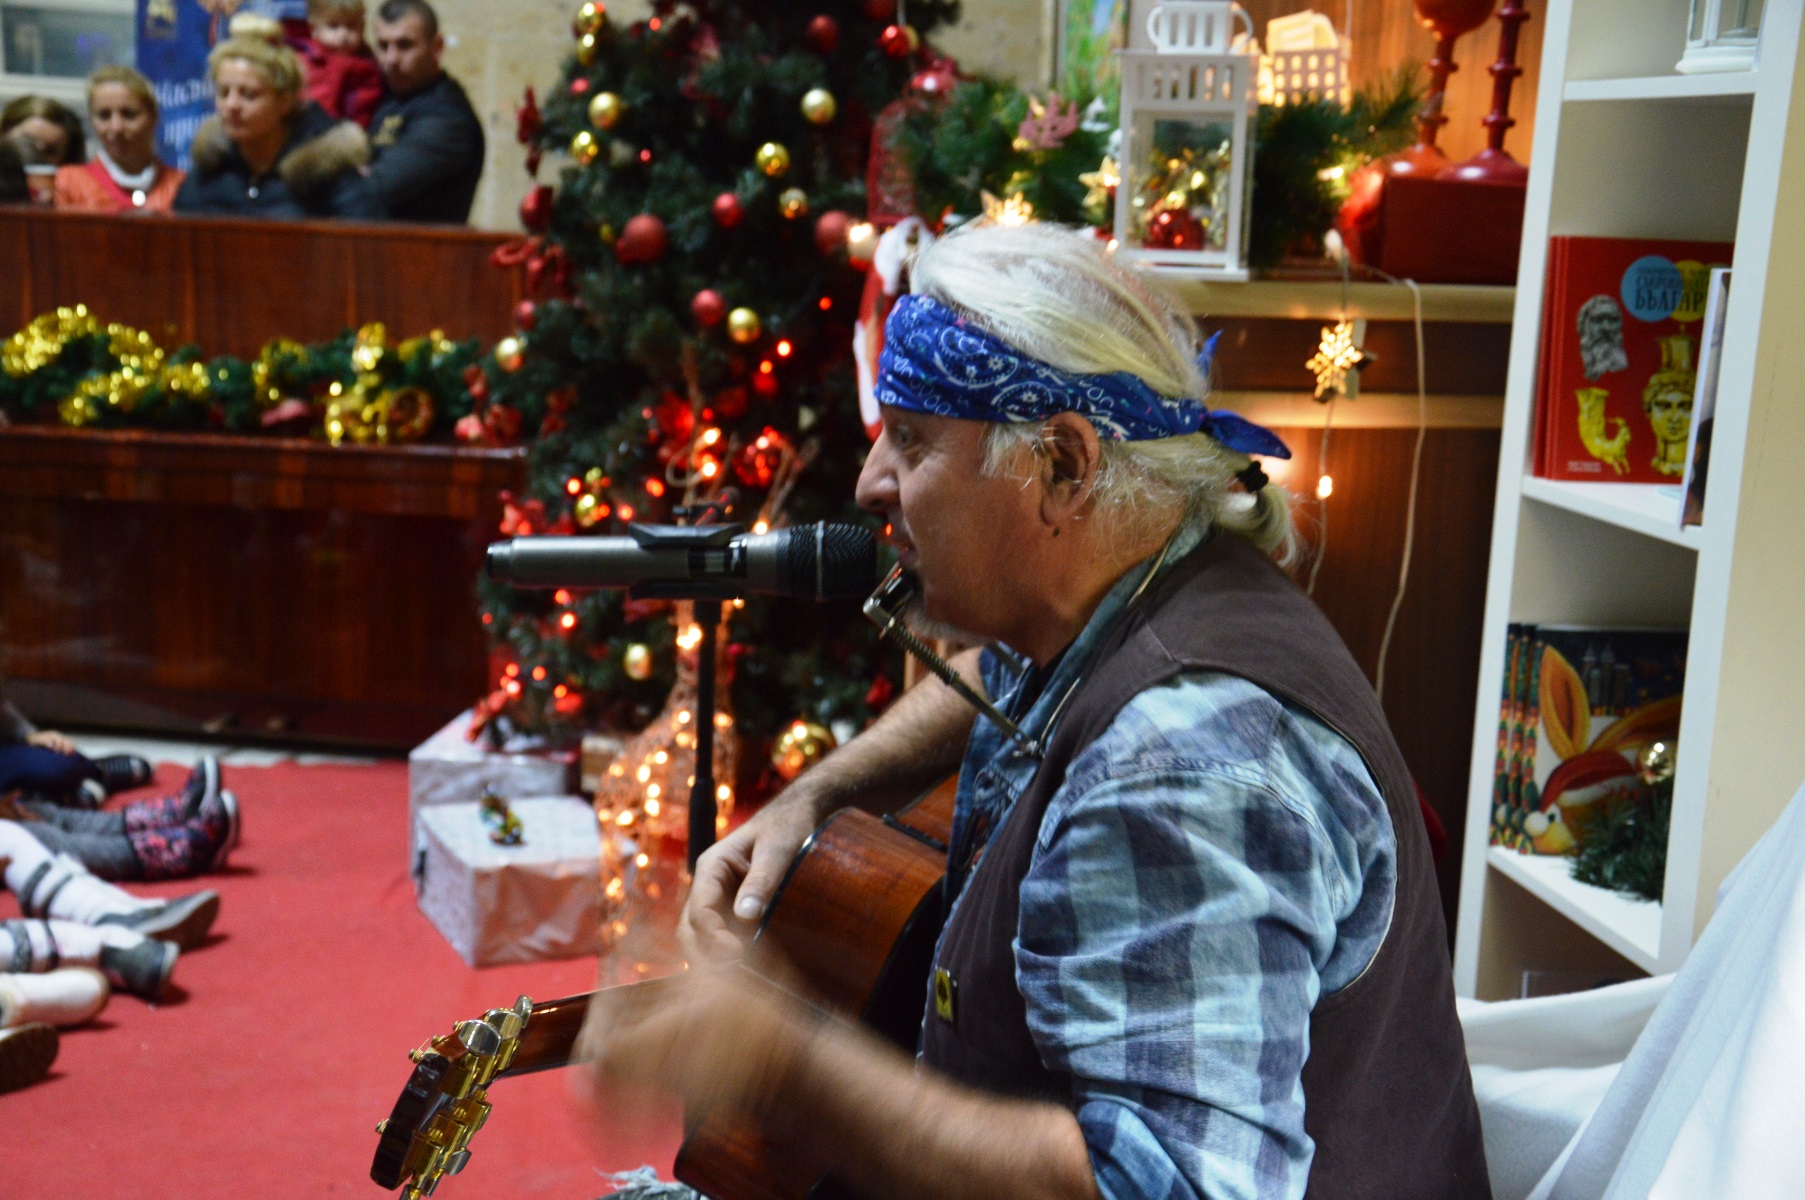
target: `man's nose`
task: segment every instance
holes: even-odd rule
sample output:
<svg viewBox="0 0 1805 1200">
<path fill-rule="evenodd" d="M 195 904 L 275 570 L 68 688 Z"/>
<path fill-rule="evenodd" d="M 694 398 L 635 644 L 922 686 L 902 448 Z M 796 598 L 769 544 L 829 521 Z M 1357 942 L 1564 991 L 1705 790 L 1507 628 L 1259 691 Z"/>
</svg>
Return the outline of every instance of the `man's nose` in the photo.
<svg viewBox="0 0 1805 1200">
<path fill-rule="evenodd" d="M 881 514 L 894 507 L 898 492 L 887 433 L 882 433 L 870 451 L 862 468 L 855 489 L 855 501 L 865 510 Z"/>
</svg>

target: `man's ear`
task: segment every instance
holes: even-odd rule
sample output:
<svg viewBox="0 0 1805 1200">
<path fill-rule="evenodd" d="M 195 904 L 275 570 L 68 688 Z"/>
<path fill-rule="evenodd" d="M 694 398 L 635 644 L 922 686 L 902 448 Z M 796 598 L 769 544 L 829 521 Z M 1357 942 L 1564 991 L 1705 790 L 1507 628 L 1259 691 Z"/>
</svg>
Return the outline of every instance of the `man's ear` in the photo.
<svg viewBox="0 0 1805 1200">
<path fill-rule="evenodd" d="M 1056 527 L 1078 516 L 1089 503 L 1100 465 L 1101 444 L 1095 429 L 1087 419 L 1075 413 L 1061 413 L 1049 419 L 1042 428 L 1041 455 L 1045 468 L 1043 479 L 1045 487 L 1041 506 L 1043 520 Z"/>
</svg>

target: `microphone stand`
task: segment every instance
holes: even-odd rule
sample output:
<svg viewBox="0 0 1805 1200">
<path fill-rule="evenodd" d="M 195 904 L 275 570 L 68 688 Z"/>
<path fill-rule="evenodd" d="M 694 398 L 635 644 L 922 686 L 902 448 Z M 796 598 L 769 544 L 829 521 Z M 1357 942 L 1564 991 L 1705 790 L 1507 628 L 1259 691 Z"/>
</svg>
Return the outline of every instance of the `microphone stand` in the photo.
<svg viewBox="0 0 1805 1200">
<path fill-rule="evenodd" d="M 716 720 L 716 662 L 717 630 L 723 614 L 723 601 L 731 594 L 720 584 L 683 581 L 661 581 L 636 585 L 627 593 L 634 599 L 687 599 L 694 602 L 694 613 L 702 635 L 698 648 L 694 778 L 689 797 L 687 860 L 692 876 L 700 854 L 714 844 L 717 810 L 713 755 Z M 738 524 L 694 524 L 686 526 L 638 526 L 632 531 L 645 548 L 720 549 L 746 530 Z M 675 514 L 706 519 L 707 511 L 719 507 L 713 503 Z"/>
<path fill-rule="evenodd" d="M 701 633 L 697 678 L 694 782 L 690 791 L 688 815 L 688 865 L 693 875 L 700 854 L 713 844 L 716 836 L 716 787 L 713 768 L 713 752 L 716 717 L 716 653 L 717 631 L 724 610 L 721 598 L 698 598 L 694 602 L 694 610 Z"/>
</svg>

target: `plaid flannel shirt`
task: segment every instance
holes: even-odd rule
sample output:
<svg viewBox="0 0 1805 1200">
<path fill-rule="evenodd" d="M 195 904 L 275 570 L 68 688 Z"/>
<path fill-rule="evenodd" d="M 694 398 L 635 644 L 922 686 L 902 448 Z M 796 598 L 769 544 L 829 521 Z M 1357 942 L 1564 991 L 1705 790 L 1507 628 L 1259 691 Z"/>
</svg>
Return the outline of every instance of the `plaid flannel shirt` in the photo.
<svg viewBox="0 0 1805 1200">
<path fill-rule="evenodd" d="M 1314 1003 L 1356 979 L 1375 955 L 1390 920 L 1395 880 L 1394 836 L 1382 796 L 1352 745 L 1308 713 L 1235 676 L 1196 672 L 1143 692 L 1070 765 L 1066 781 L 1050 801 L 1021 893 L 1015 976 L 1044 1063 L 1074 1078 L 1073 1105 L 1104 1197 L 1278 1198 L 1303 1196 L 1314 1148 L 1305 1130 L 1301 1075 Z M 990 722 L 979 719 L 964 759 L 956 807 L 949 887 L 961 895 L 971 861 L 1031 779 L 1036 766 Z M 1082 673 L 1087 656 L 1130 601 L 1147 569 L 1128 571 L 1052 671 L 1036 673 L 1000 647 L 983 655 L 988 693 L 1029 732 L 1038 735 Z"/>
</svg>

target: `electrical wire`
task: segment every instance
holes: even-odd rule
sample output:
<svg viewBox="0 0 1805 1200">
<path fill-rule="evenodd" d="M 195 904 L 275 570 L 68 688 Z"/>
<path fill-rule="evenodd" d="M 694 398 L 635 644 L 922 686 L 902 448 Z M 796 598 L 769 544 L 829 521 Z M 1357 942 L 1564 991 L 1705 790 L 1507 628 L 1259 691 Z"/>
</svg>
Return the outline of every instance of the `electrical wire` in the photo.
<svg viewBox="0 0 1805 1200">
<path fill-rule="evenodd" d="M 1375 693 L 1383 702 L 1387 659 L 1396 623 L 1406 591 L 1411 568 L 1422 455 L 1427 430 L 1426 363 L 1423 313 L 1420 286 L 1412 279 L 1392 280 L 1412 289 L 1418 383 L 1418 423 L 1408 495 L 1404 543 L 1396 592 L 1388 616 L 1379 651 L 1375 680 Z"/>
</svg>

